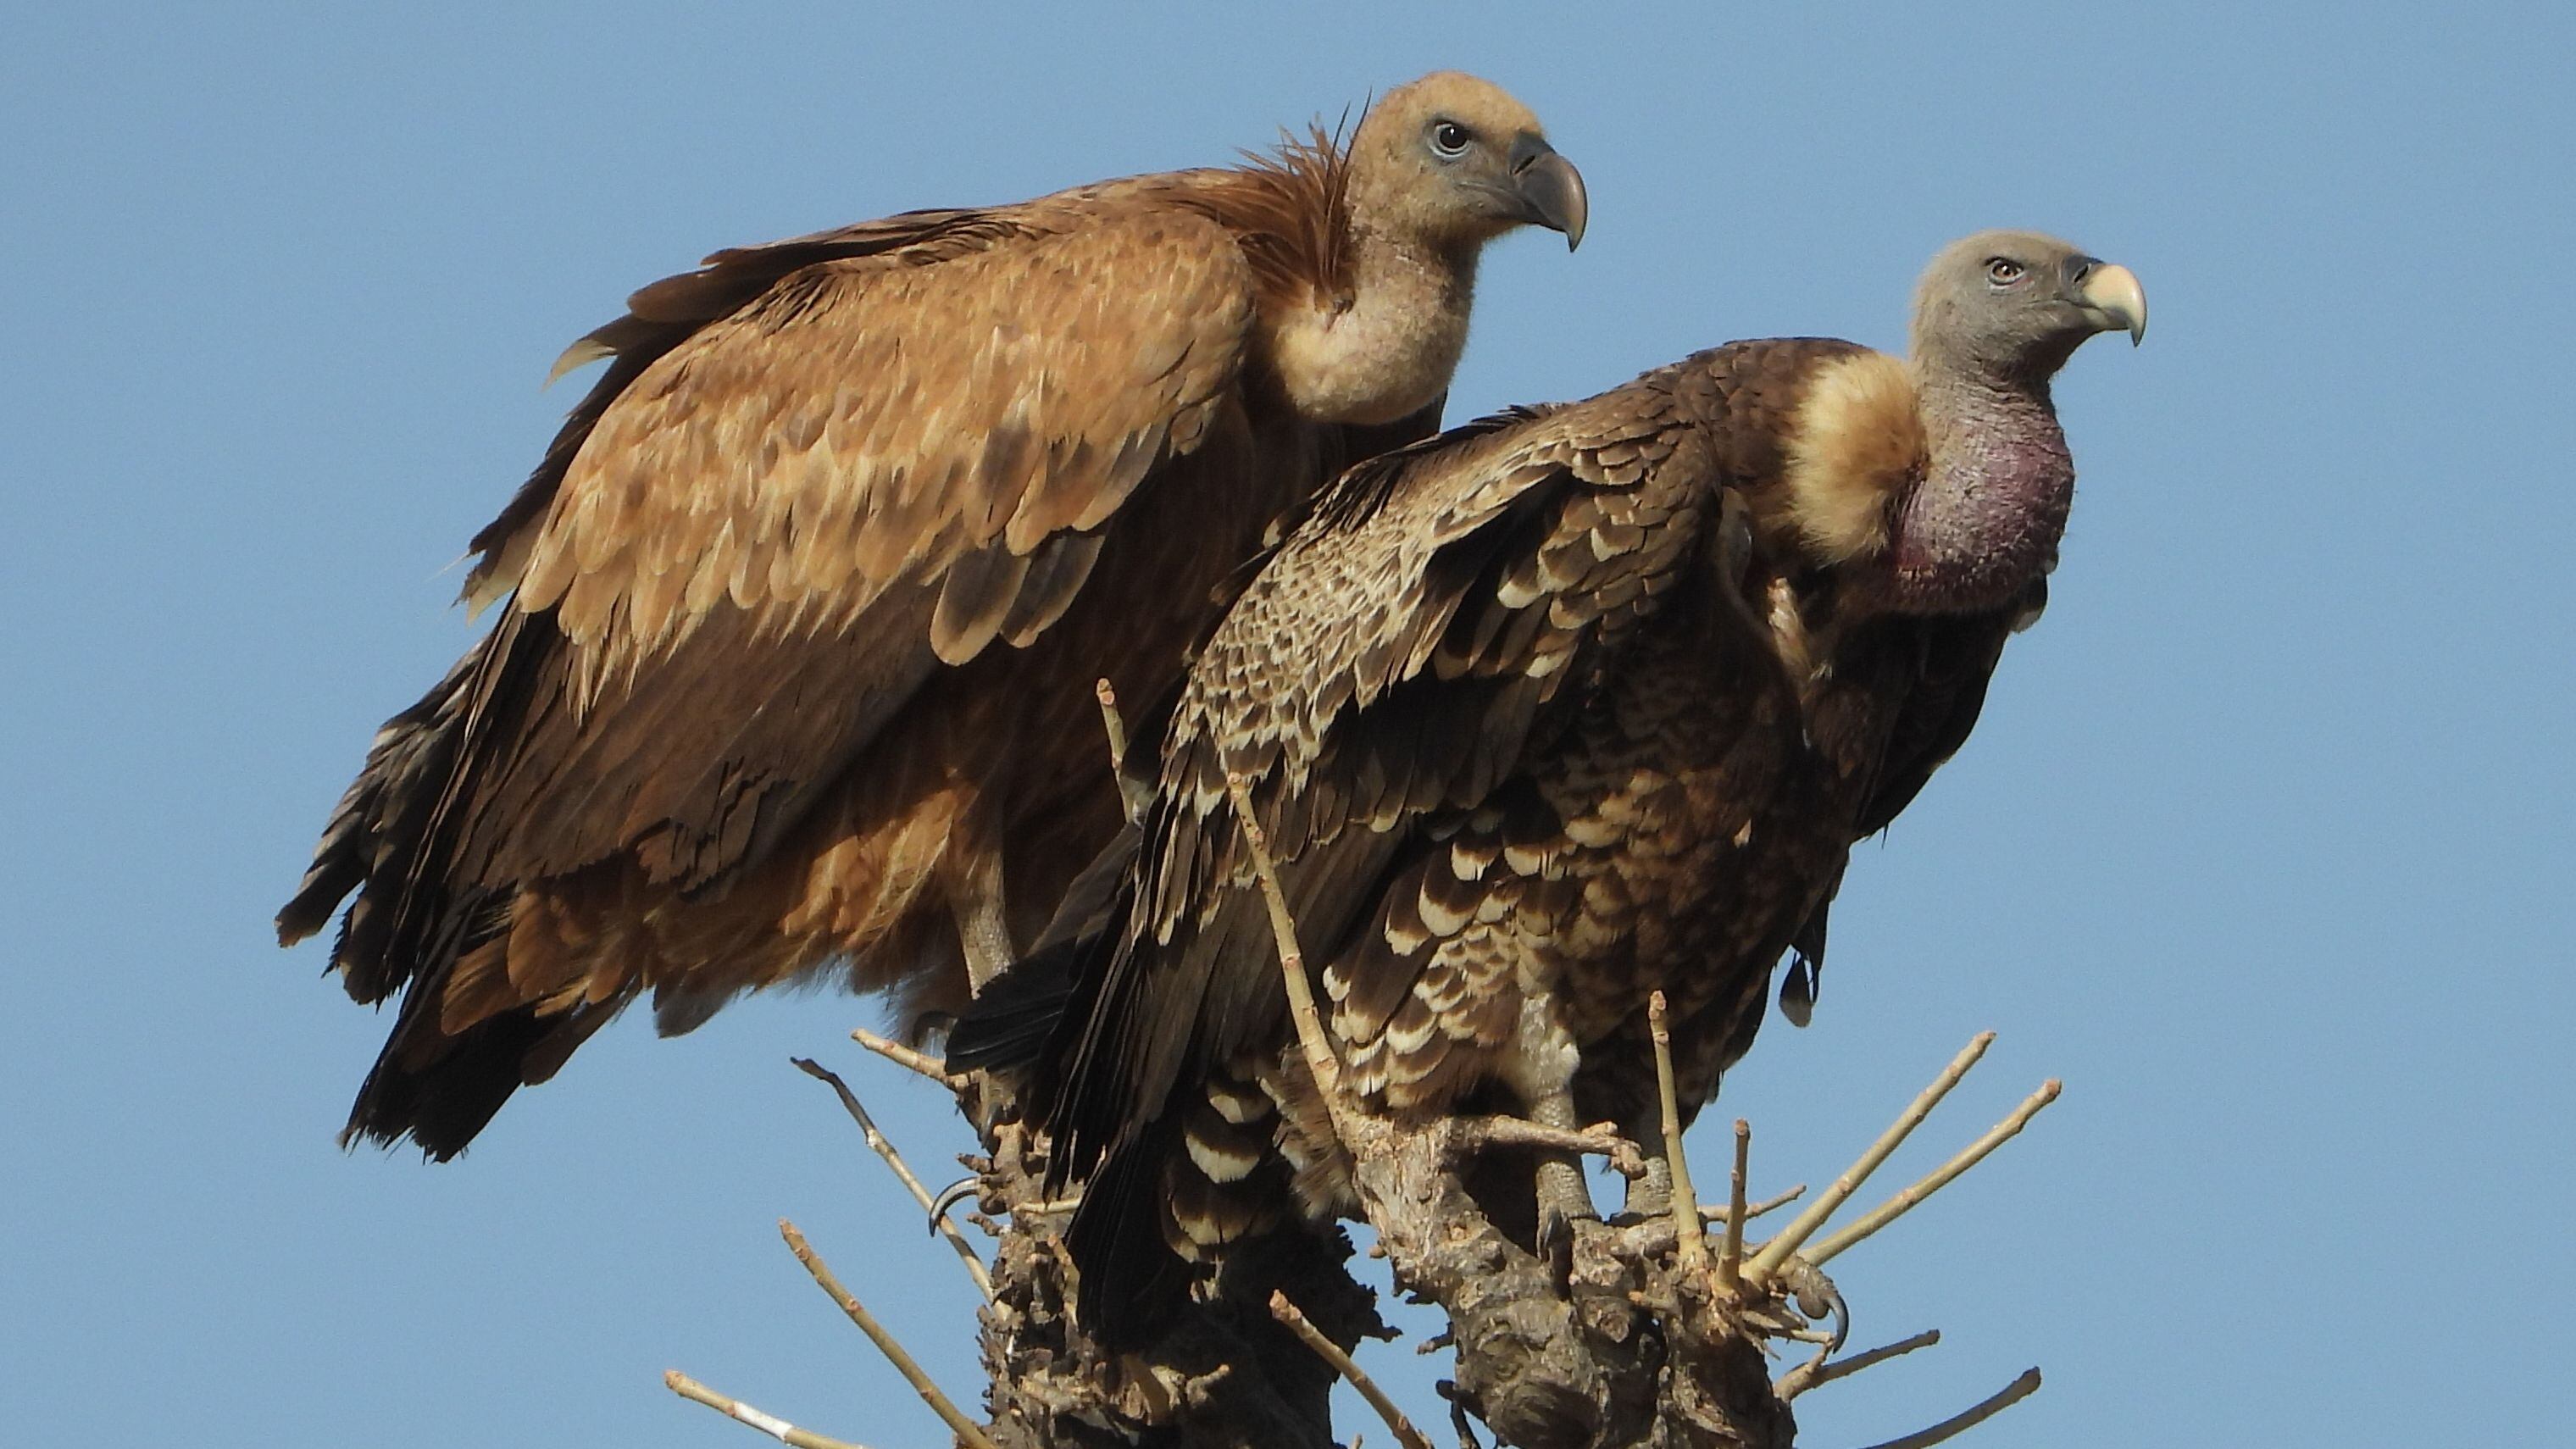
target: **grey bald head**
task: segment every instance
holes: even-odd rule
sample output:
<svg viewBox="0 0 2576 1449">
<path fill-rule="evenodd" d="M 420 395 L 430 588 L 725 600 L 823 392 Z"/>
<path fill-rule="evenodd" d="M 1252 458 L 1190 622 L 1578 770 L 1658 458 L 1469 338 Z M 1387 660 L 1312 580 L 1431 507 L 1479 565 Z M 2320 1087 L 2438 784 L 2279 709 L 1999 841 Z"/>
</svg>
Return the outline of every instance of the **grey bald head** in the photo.
<svg viewBox="0 0 2576 1449">
<path fill-rule="evenodd" d="M 2041 381 L 2054 373 L 2083 341 L 2103 331 L 2124 330 L 2142 341 L 2148 315 L 2142 286 L 2127 268 L 2101 260 L 2064 241 L 2037 232 L 1998 230 L 1978 233 L 1950 245 L 1936 256 L 1918 283 L 1911 350 L 1918 359 L 2000 379 Z"/>
</svg>

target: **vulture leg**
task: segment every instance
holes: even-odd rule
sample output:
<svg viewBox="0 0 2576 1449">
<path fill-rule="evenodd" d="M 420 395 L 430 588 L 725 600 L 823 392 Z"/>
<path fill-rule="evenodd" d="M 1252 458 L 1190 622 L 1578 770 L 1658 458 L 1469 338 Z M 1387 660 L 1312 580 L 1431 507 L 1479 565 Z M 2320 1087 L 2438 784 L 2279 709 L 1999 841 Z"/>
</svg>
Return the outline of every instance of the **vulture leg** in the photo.
<svg viewBox="0 0 2576 1449">
<path fill-rule="evenodd" d="M 1549 1129 L 1574 1133 L 1582 1127 L 1573 1091 L 1573 1078 L 1580 1059 L 1577 1047 L 1541 997 L 1523 1002 L 1507 1081 L 1525 1105 L 1527 1120 Z M 1541 1151 L 1535 1171 L 1539 1245 L 1543 1246 L 1566 1240 L 1572 1221 L 1597 1219 L 1578 1156 L 1562 1151 Z"/>
<path fill-rule="evenodd" d="M 1017 955 L 1005 908 L 1002 837 L 991 796 L 976 798 L 959 812 L 942 859 L 941 885 L 967 966 L 970 992 L 979 996 L 987 983 L 1014 962 Z"/>
<path fill-rule="evenodd" d="M 1668 1144 L 1647 1158 L 1642 1176 L 1628 1183 L 1619 1221 L 1625 1224 L 1651 1221 L 1668 1215 L 1671 1211 L 1672 1181 Z"/>
<path fill-rule="evenodd" d="M 987 983 L 1011 965 L 1016 956 L 1004 913 L 998 857 L 994 857 L 988 869 L 977 872 L 983 878 L 948 892 L 953 919 L 968 968 L 970 989 L 979 995 Z"/>
<path fill-rule="evenodd" d="M 1598 1218 L 1589 1194 L 1580 1159 L 1569 1153 L 1551 1151 L 1540 1154 L 1536 1171 L 1536 1188 L 1539 1242 L 1544 1246 L 1566 1239 L 1572 1222 Z M 1533 1103 L 1528 1118 L 1542 1127 L 1571 1132 L 1579 1129 L 1581 1125 L 1570 1091 L 1559 1091 L 1542 1096 Z"/>
</svg>

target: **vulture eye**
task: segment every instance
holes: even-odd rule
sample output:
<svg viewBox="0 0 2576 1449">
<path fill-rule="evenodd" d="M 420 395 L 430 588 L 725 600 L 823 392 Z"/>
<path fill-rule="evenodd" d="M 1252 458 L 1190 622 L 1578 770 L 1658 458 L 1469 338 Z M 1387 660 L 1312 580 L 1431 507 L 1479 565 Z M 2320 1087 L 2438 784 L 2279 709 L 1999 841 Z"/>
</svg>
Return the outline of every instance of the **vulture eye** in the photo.
<svg viewBox="0 0 2576 1449">
<path fill-rule="evenodd" d="M 1473 133 L 1462 124 L 1449 120 L 1434 121 L 1430 128 L 1429 137 L 1433 150 L 1444 159 L 1455 159 L 1464 155 L 1473 140 Z"/>
<path fill-rule="evenodd" d="M 1987 262 L 1987 271 L 1991 282 L 1998 287 L 2010 286 L 2020 281 L 2025 274 L 2025 268 L 2020 264 L 2007 258 L 1995 257 Z"/>
</svg>

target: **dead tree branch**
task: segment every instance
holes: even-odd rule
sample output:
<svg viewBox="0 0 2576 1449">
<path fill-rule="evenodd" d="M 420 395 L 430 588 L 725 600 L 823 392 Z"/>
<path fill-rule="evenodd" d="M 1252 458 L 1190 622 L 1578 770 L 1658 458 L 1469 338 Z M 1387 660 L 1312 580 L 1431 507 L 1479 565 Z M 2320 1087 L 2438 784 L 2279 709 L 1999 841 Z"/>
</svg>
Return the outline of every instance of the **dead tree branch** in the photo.
<svg viewBox="0 0 2576 1449">
<path fill-rule="evenodd" d="M 1798 1184 L 1775 1196 L 1746 1206 L 1742 1215 L 1747 1220 L 1761 1217 L 1799 1200 L 1807 1190 L 1807 1184 Z M 1704 1220 L 1714 1223 L 1723 1224 L 1728 1208 L 1719 1206 L 1703 1205 L 1701 1211 Z M 1749 1125 L 1738 1119 L 1739 1130 L 1749 1148 Z"/>
<path fill-rule="evenodd" d="M 871 1147 L 930 1218 L 932 1228 L 948 1241 L 972 1280 L 988 1303 L 995 1295 L 989 1273 L 978 1254 L 948 1218 L 940 1212 L 934 1199 L 842 1078 L 810 1058 L 791 1058 L 797 1068 L 831 1086 Z"/>
<path fill-rule="evenodd" d="M 1926 1449 L 1946 1441 L 1989 1418 L 2034 1393 L 2041 1385 L 2041 1371 L 2035 1367 L 2027 1370 L 2008 1386 L 1968 1410 L 1923 1430 L 1875 1445 L 1870 1449 Z"/>
<path fill-rule="evenodd" d="M 666 1386 L 680 1396 L 713 1409 L 797 1449 L 864 1449 L 858 1445 L 809 1431 L 714 1390 L 675 1369 L 666 1371 L 664 1378 Z"/>
<path fill-rule="evenodd" d="M 1889 1344 L 1828 1363 L 1822 1355 L 1789 1371 L 1775 1383 L 1775 1391 L 1784 1399 L 1793 1399 L 1807 1390 L 1859 1372 L 1876 1364 L 1939 1343 L 1941 1335 L 1939 1330 L 1933 1328 Z"/>
<path fill-rule="evenodd" d="M 790 1250 L 818 1284 L 852 1320 L 968 1449 L 996 1449 L 977 1421 L 964 1414 L 930 1378 L 898 1340 L 839 1281 L 792 1222 L 782 1219 L 778 1227 Z"/>
<path fill-rule="evenodd" d="M 1269 1310 L 1310 1348 L 1347 1380 L 1389 1427 L 1403 1449 L 1432 1449 L 1429 1441 L 1350 1355 L 1315 1328 L 1283 1291 L 1273 1291 Z"/>
<path fill-rule="evenodd" d="M 2018 1134 L 2033 1116 L 2057 1099 L 2062 1084 L 2053 1078 L 1987 1133 L 1930 1174 L 1895 1195 L 1867 1215 L 1822 1240 L 1808 1256 L 1811 1262 L 1822 1264 L 1888 1225 L 1974 1166 L 2005 1141 Z"/>
<path fill-rule="evenodd" d="M 1869 1177 L 1973 1067 L 1995 1039 L 1990 1030 L 1975 1037 L 1863 1154 L 1744 1268 L 1747 1279 L 1757 1282 L 1778 1276 L 1790 1257 Z"/>
<path fill-rule="evenodd" d="M 866 1049 L 890 1060 L 910 1071 L 952 1091 L 962 1090 L 967 1084 L 964 1078 L 950 1075 L 940 1060 L 867 1029 L 854 1029 L 851 1034 L 852 1039 Z"/>
</svg>

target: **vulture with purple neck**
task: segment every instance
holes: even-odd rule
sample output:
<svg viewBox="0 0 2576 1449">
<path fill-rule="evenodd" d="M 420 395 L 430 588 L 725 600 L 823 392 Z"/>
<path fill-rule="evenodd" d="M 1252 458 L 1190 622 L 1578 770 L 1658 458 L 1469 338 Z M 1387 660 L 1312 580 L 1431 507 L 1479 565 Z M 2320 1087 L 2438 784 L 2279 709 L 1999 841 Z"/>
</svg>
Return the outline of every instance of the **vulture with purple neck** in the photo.
<svg viewBox="0 0 2576 1449">
<path fill-rule="evenodd" d="M 1336 482 L 1238 600 L 1194 665 L 1163 747 L 1157 790 L 1105 926 L 1002 979 L 1072 962 L 1069 998 L 1051 1001 L 1042 979 L 995 993 L 951 1040 L 951 1065 L 1018 1065 L 1061 1178 L 1088 1180 L 1070 1235 L 1089 1328 L 1114 1344 L 1140 1341 L 1224 1249 L 1299 1210 L 1321 1218 L 1354 1210 L 1344 1165 L 1293 1039 L 1270 928 L 1226 784 L 1240 774 L 1275 857 L 1348 1085 L 1400 1123 L 1500 1110 L 1563 1129 L 1605 1119 L 1642 1144 L 1662 1141 L 1645 1013 L 1654 991 L 1671 1001 L 1682 1098 L 1696 1110 L 1753 1040 L 1775 965 L 1795 947 L 1806 957 L 1787 995 L 1802 1007 L 1850 846 L 1889 823 L 1969 734 L 2004 642 L 2039 613 L 2072 496 L 2073 464 L 2050 400 L 2050 377 L 2094 333 L 2144 330 L 2146 304 L 2134 275 L 2040 234 L 1990 231 L 1944 249 L 1921 279 L 1906 358 L 1813 337 L 1739 342 L 1699 354 L 1580 403 L 1509 411 L 1359 465 Z M 1574 1163 L 1523 1161 L 1489 1210 L 1531 1242 L 1591 1206 Z"/>
<path fill-rule="evenodd" d="M 1586 193 L 1528 109 L 1488 82 L 1440 72 L 1388 93 L 1342 145 L 1319 131 L 1237 167 L 1129 177 L 1003 207 L 922 211 L 712 256 L 701 269 L 649 285 L 558 364 L 608 363 L 523 489 L 478 537 L 467 600 L 501 607 L 491 635 L 379 734 L 277 926 L 287 944 L 317 932 L 354 891 L 331 963 L 359 1002 L 402 1004 L 350 1118 L 349 1133 L 453 1156 L 520 1085 L 546 1080 L 597 1027 L 648 991 L 665 1033 L 689 1030 L 732 996 L 840 966 L 855 989 L 892 989 L 914 1010 L 955 1007 L 1047 919 L 1068 881 L 1123 825 L 1119 788 L 1103 769 L 1094 682 L 1106 678 L 1150 727 L 1268 536 L 1346 464 L 1430 433 L 1465 340 L 1479 249 L 1525 223 L 1581 238 Z"/>
</svg>

